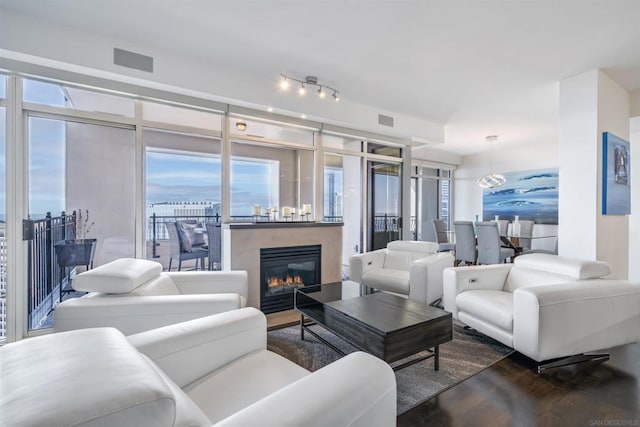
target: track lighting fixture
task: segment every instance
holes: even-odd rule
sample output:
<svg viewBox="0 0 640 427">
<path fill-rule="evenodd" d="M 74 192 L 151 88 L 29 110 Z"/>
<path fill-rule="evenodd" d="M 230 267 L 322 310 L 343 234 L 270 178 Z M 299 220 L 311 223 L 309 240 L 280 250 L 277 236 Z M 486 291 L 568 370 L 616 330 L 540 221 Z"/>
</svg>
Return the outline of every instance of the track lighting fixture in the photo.
<svg viewBox="0 0 640 427">
<path fill-rule="evenodd" d="M 336 89 L 326 85 L 318 83 L 318 78 L 314 76 L 306 76 L 304 80 L 295 78 L 281 73 L 280 89 L 284 91 L 288 90 L 292 82 L 301 83 L 297 93 L 301 96 L 305 95 L 307 86 L 314 86 L 318 88 L 317 93 L 319 98 L 324 99 L 328 92 L 332 92 L 332 97 L 336 102 L 340 100 L 339 91 Z"/>
</svg>

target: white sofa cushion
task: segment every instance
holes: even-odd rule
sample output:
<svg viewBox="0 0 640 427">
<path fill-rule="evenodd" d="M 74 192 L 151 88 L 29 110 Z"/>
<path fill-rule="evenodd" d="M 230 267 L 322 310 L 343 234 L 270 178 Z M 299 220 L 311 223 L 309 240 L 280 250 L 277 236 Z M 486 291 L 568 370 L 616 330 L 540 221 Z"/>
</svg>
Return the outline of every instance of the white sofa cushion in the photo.
<svg viewBox="0 0 640 427">
<path fill-rule="evenodd" d="M 139 286 L 130 293 L 133 295 L 137 295 L 141 296 L 150 295 L 180 295 L 181 293 L 178 287 L 168 274 L 163 272 L 144 283 Z"/>
<path fill-rule="evenodd" d="M 575 280 L 582 280 L 600 278 L 611 274 L 611 268 L 608 263 L 601 261 L 595 261 L 556 256 L 556 255 L 536 253 L 538 254 L 527 254 L 517 257 L 514 262 L 515 266 L 519 268 L 526 268 L 569 277 Z"/>
<path fill-rule="evenodd" d="M 420 241 L 400 240 L 395 241 L 387 243 L 387 249 L 392 251 L 415 252 L 421 253 L 425 255 L 438 252 L 439 245 L 434 242 Z"/>
<path fill-rule="evenodd" d="M 507 331 L 511 332 L 513 328 L 513 295 L 509 292 L 490 290 L 473 290 L 458 294 L 455 300 L 459 311 L 467 313 L 474 317 L 499 327 Z"/>
<path fill-rule="evenodd" d="M 161 273 L 163 269 L 161 264 L 153 261 L 129 258 L 122 258 L 79 274 L 73 281 L 72 287 L 76 290 L 90 292 L 98 292 L 114 294 L 129 293 L 142 284 L 148 281 Z"/>
<path fill-rule="evenodd" d="M 111 327 L 53 334 L 32 339 L 26 339 L 0 349 L 0 376 L 1 380 L 0 407 L 1 419 L 10 420 L 12 425 L 89 426 L 105 425 L 130 426 L 171 426 L 176 415 L 176 403 L 170 388 L 143 356 L 133 347 L 121 333 Z"/>
<path fill-rule="evenodd" d="M 266 350 L 262 350 L 248 355 L 235 361 L 204 378 L 184 388 L 187 394 L 204 412 L 214 424 L 286 386 L 310 374 L 310 372 L 275 353 Z M 260 377 L 260 381 L 255 380 Z M 216 398 L 212 399 L 213 394 Z"/>
<path fill-rule="evenodd" d="M 518 289 L 522 289 L 531 287 L 575 281 L 573 277 L 527 268 L 518 267 L 511 269 L 505 281 L 504 291 L 513 293 Z"/>
<path fill-rule="evenodd" d="M 403 293 L 408 295 L 410 286 L 409 284 L 410 274 L 410 270 L 404 270 L 388 268 L 379 268 L 365 271 L 361 280 L 363 285 L 376 289 L 383 289 L 387 291 Z"/>
</svg>

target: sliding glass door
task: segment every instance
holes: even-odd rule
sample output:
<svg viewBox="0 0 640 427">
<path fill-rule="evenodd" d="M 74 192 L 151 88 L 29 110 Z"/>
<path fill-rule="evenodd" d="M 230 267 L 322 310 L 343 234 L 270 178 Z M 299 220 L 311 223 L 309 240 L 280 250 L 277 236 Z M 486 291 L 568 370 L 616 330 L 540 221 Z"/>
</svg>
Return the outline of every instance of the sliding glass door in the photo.
<svg viewBox="0 0 640 427">
<path fill-rule="evenodd" d="M 401 188 L 401 168 L 399 163 L 386 163 L 378 161 L 368 161 L 369 179 L 369 221 L 370 228 L 369 237 L 369 250 L 374 250 L 385 248 L 388 242 L 401 239 L 402 231 L 401 208 L 402 195 Z"/>
</svg>

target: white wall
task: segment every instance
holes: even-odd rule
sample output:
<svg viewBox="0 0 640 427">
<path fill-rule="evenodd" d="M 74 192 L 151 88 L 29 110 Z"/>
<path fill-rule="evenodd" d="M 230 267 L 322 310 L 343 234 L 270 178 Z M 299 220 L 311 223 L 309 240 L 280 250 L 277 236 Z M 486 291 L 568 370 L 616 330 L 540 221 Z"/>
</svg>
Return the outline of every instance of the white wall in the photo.
<svg viewBox="0 0 640 427">
<path fill-rule="evenodd" d="M 533 170 L 558 167 L 558 146 L 556 140 L 542 141 L 534 145 L 529 144 L 501 149 L 499 138 L 493 148 L 493 154 L 487 153 L 462 157 L 462 162 L 454 172 L 454 220 L 475 220 L 475 214 L 482 218 L 482 190 L 477 184 L 477 179 L 482 175 L 489 173 L 491 159 L 493 163 L 493 172 L 498 173 Z M 562 185 L 559 190 L 562 192 Z"/>
<path fill-rule="evenodd" d="M 596 259 L 595 233 L 596 229 L 597 189 L 600 184 L 597 173 L 599 165 L 598 161 L 597 110 L 597 91 L 598 71 L 594 70 L 562 81 L 560 85 L 559 165 L 560 169 L 559 190 L 559 254 L 581 258 Z"/>
<path fill-rule="evenodd" d="M 597 244 L 596 259 L 604 260 L 612 264 L 613 277 L 624 279 L 628 278 L 629 262 L 629 215 L 602 215 L 602 132 L 610 132 L 625 140 L 629 140 L 630 121 L 630 94 L 603 72 L 598 72 L 598 130 L 597 134 L 598 140 L 597 150 L 599 166 L 598 173 L 598 193 L 596 214 L 597 220 L 597 229 L 596 240 Z"/>
<path fill-rule="evenodd" d="M 600 70 L 594 70 L 563 80 L 560 84 L 560 202 L 559 254 L 567 256 L 608 261 L 612 266 L 612 278 L 628 278 L 629 253 L 629 218 L 625 215 L 602 215 L 602 133 L 608 131 L 624 139 L 629 139 L 630 96 L 626 91 Z"/>
</svg>

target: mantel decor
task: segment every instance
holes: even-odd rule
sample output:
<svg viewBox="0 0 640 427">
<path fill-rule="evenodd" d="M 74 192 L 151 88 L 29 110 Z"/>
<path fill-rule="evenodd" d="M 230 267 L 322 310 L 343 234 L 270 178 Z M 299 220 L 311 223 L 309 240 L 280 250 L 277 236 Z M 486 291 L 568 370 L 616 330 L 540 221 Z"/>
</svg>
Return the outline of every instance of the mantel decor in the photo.
<svg viewBox="0 0 640 427">
<path fill-rule="evenodd" d="M 630 188 L 631 184 L 630 171 L 630 143 L 618 137 L 609 132 L 603 132 L 603 145 L 602 190 L 602 214 L 611 215 L 627 215 L 631 213 L 631 193 Z"/>
</svg>

